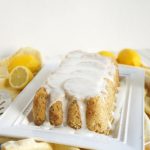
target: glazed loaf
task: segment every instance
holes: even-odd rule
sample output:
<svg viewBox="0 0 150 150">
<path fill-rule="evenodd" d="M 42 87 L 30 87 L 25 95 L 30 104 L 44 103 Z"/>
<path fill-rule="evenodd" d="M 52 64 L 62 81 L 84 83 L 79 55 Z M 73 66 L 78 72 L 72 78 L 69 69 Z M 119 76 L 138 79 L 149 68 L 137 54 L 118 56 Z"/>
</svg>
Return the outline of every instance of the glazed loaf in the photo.
<svg viewBox="0 0 150 150">
<path fill-rule="evenodd" d="M 41 125 L 46 119 L 46 114 L 48 114 L 50 124 L 54 127 L 59 125 L 61 129 L 64 126 L 68 126 L 75 129 L 88 129 L 100 133 L 109 134 L 111 130 L 111 126 L 113 119 L 113 114 L 115 107 L 115 95 L 117 91 L 119 84 L 119 76 L 117 63 L 112 59 L 101 56 L 95 53 L 88 53 L 81 51 L 73 51 L 66 55 L 63 59 L 61 63 L 55 72 L 51 73 L 46 81 L 36 93 L 33 102 L 33 117 L 35 125 Z"/>
</svg>

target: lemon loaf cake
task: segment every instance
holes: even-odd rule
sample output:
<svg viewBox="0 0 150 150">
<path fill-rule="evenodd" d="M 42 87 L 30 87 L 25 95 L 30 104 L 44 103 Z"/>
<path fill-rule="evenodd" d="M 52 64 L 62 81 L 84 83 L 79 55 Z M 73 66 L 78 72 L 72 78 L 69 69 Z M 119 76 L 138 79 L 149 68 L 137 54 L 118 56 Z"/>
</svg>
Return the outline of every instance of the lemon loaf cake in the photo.
<svg viewBox="0 0 150 150">
<path fill-rule="evenodd" d="M 111 130 L 111 126 L 113 119 L 113 113 L 115 109 L 115 95 L 117 91 L 117 87 L 119 86 L 119 77 L 118 68 L 116 63 L 113 59 L 105 57 L 95 53 L 89 53 L 81 51 L 74 51 L 67 54 L 63 59 L 61 63 L 55 72 L 51 73 L 48 78 L 41 87 L 36 93 L 34 97 L 32 110 L 34 123 L 37 125 L 42 125 L 48 116 L 49 121 L 51 126 L 55 127 L 59 125 L 61 129 L 62 128 L 67 126 L 76 129 L 86 129 L 100 133 L 109 134 Z"/>
</svg>

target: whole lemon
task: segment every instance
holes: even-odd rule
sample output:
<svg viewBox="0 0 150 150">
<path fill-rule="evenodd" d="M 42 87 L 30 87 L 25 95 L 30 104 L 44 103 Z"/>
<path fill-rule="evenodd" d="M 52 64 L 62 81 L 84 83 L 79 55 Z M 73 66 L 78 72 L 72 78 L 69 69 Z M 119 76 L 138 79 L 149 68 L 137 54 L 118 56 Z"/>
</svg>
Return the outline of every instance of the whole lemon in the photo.
<svg viewBox="0 0 150 150">
<path fill-rule="evenodd" d="M 40 65 L 39 61 L 35 56 L 27 54 L 22 54 L 14 56 L 10 59 L 8 67 L 9 72 L 11 72 L 11 70 L 12 70 L 16 67 L 22 65 L 20 66 L 24 66 L 31 70 L 32 72 L 36 72 L 40 67 Z"/>
<path fill-rule="evenodd" d="M 114 53 L 109 51 L 102 51 L 98 52 L 100 55 L 113 58 L 114 60 L 116 58 Z"/>
<path fill-rule="evenodd" d="M 117 59 L 118 63 L 123 64 L 135 66 L 141 66 L 142 63 L 141 58 L 137 51 L 132 49 L 127 49 L 129 48 L 125 49 L 124 49 L 119 52 L 118 57 Z"/>
</svg>

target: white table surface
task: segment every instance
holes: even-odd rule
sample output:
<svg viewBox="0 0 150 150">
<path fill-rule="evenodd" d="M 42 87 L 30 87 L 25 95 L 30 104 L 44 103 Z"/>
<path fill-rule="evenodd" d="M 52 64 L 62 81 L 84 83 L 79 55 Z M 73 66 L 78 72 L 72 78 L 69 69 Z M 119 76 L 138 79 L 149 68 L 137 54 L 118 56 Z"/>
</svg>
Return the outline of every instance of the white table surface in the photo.
<svg viewBox="0 0 150 150">
<path fill-rule="evenodd" d="M 86 50 L 95 51 L 103 49 L 112 50 L 119 50 L 125 47 L 129 47 L 133 48 L 138 49 L 150 48 L 150 0 L 0 0 L 0 52 L 2 56 L 17 49 L 24 46 L 29 46 L 34 47 L 43 51 L 45 55 L 54 55 L 76 49 L 81 49 Z"/>
</svg>

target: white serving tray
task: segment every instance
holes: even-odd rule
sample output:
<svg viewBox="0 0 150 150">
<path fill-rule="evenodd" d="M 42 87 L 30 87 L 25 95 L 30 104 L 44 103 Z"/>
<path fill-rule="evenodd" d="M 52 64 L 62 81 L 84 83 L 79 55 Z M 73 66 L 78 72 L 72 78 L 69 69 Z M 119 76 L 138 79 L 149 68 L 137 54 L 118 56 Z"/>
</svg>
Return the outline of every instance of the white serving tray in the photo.
<svg viewBox="0 0 150 150">
<path fill-rule="evenodd" d="M 48 128 L 48 126 L 44 127 L 38 127 L 30 123 L 27 119 L 31 111 L 32 104 L 32 100 L 35 93 L 41 85 L 46 79 L 50 72 L 54 71 L 57 67 L 60 61 L 60 58 L 53 60 L 48 64 L 44 66 L 38 74 L 28 86 L 18 95 L 16 99 L 5 112 L 0 118 L 0 136 L 7 136 L 23 138 L 28 137 L 34 137 L 39 140 L 47 141 L 52 143 L 56 143 L 81 147 L 89 149 L 114 150 L 143 150 L 143 115 L 144 109 L 143 105 L 144 97 L 144 73 L 141 69 L 129 68 L 124 66 L 120 66 L 119 69 L 121 81 L 121 86 L 118 93 L 117 98 L 117 105 L 118 109 L 117 109 L 116 113 L 120 114 L 120 120 L 116 123 L 116 127 L 113 132 L 111 136 L 107 136 L 99 134 L 92 132 L 87 132 L 87 134 L 76 132 L 78 133 L 72 133 L 68 131 L 68 132 L 58 129 L 53 130 Z"/>
</svg>

